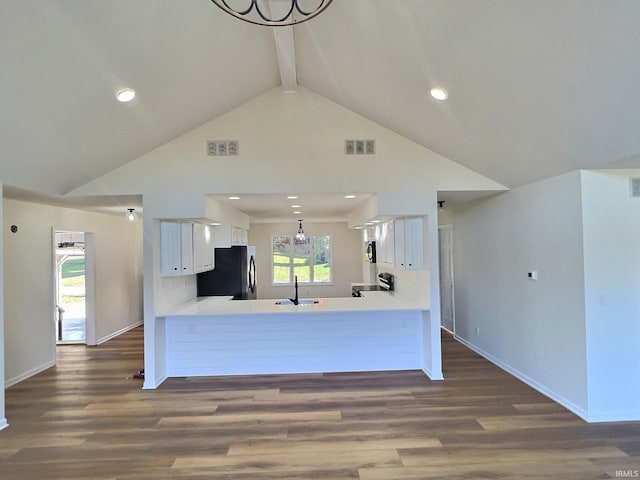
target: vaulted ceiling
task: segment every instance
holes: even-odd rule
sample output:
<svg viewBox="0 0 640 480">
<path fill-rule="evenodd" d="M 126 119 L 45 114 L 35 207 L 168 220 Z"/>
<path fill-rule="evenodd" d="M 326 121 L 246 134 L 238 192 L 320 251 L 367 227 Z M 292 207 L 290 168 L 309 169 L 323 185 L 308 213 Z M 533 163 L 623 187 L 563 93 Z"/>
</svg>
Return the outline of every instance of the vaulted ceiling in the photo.
<svg viewBox="0 0 640 480">
<path fill-rule="evenodd" d="M 0 181 L 17 194 L 27 191 L 55 197 L 62 195 L 221 114 L 280 85 L 300 85 L 510 188 L 575 169 L 620 166 L 640 167 L 640 3 L 636 0 L 335 0 L 323 14 L 286 32 L 247 24 L 229 16 L 206 0 L 7 0 L 0 7 L 0 85 L 3 89 L 0 122 Z M 126 85 L 135 88 L 139 96 L 129 104 L 116 103 L 113 92 Z M 443 103 L 428 96 L 432 86 L 446 87 L 451 97 Z M 293 65 L 281 62 L 287 53 L 295 55 Z"/>
</svg>

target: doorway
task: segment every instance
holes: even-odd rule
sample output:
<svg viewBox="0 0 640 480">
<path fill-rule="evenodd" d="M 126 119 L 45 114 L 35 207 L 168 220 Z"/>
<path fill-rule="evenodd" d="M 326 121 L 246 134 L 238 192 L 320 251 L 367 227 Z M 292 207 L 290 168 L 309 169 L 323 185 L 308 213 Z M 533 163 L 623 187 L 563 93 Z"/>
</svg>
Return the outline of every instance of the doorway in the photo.
<svg viewBox="0 0 640 480">
<path fill-rule="evenodd" d="M 56 344 L 86 344 L 87 340 L 86 267 L 85 232 L 54 231 L 55 266 L 54 276 L 55 280 L 56 332 Z"/>
<path fill-rule="evenodd" d="M 455 333 L 454 302 L 453 256 L 452 233 L 452 225 L 443 225 L 438 227 L 439 239 L 440 288 L 441 308 L 441 326 L 452 333 Z"/>
</svg>

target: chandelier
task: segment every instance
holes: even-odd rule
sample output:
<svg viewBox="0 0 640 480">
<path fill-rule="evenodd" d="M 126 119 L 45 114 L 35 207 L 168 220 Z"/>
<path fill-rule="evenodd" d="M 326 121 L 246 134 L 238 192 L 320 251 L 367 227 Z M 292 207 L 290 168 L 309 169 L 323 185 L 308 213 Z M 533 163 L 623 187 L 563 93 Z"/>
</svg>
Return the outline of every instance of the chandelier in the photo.
<svg viewBox="0 0 640 480">
<path fill-rule="evenodd" d="M 278 27 L 276 26 L 289 26 L 301 23 L 311 19 L 323 12 L 334 0 L 214 0 L 210 0 L 217 6 L 229 14 L 241 20 L 258 25 Z M 277 4 L 283 9 L 278 9 L 276 14 L 273 7 Z"/>
<path fill-rule="evenodd" d="M 295 239 L 297 243 L 305 242 L 306 238 L 303 229 L 302 224 L 302 220 L 299 220 L 299 227 L 297 232 L 295 235 Z"/>
</svg>

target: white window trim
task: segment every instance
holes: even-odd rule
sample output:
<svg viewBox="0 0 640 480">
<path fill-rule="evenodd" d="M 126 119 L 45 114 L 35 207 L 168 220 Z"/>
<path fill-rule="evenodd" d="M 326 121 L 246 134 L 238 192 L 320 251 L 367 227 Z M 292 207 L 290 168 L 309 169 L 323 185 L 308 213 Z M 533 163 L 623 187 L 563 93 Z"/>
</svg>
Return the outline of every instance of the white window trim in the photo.
<svg viewBox="0 0 640 480">
<path fill-rule="evenodd" d="M 333 245 L 331 240 L 332 236 L 328 234 L 314 234 L 308 236 L 310 243 L 311 241 L 310 252 L 310 258 L 313 259 L 313 251 L 312 238 L 315 236 L 325 236 L 329 238 L 330 250 L 329 248 L 330 256 L 329 266 L 330 274 L 330 280 L 327 282 L 304 281 L 298 280 L 298 285 L 311 286 L 334 286 L 333 259 Z M 274 282 L 273 246 L 275 237 L 291 237 L 291 243 L 293 246 L 294 240 L 294 235 L 286 234 L 271 234 L 271 240 L 270 281 L 272 287 L 290 287 L 294 285 L 295 281 L 294 279 L 293 266 L 290 266 L 290 275 L 291 281 L 286 283 Z M 313 276 L 313 267 L 309 275 Z"/>
</svg>

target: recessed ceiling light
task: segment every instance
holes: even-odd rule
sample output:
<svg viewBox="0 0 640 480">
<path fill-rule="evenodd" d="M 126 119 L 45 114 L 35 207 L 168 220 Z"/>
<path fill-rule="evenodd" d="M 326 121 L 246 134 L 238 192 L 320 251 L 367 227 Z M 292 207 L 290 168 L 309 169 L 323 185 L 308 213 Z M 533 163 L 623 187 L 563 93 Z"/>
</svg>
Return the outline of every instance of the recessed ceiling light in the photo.
<svg viewBox="0 0 640 480">
<path fill-rule="evenodd" d="M 291 205 L 291 208 L 299 208 L 302 206 L 300 205 Z"/>
<path fill-rule="evenodd" d="M 213 226 L 220 226 L 221 224 L 217 222 L 215 222 L 210 224 Z"/>
<path fill-rule="evenodd" d="M 300 214 L 303 212 L 299 211 L 294 211 L 291 213 L 296 214 Z"/>
<path fill-rule="evenodd" d="M 379 220 L 372 220 L 371 223 L 381 223 L 381 221 Z"/>
<path fill-rule="evenodd" d="M 438 87 L 431 89 L 430 93 L 433 98 L 439 100 L 445 100 L 448 98 L 448 94 L 446 90 L 442 88 Z"/>
<path fill-rule="evenodd" d="M 125 103 L 130 101 L 134 99 L 136 94 L 134 89 L 129 88 L 124 88 L 117 91 L 116 95 L 116 99 L 121 102 Z"/>
<path fill-rule="evenodd" d="M 298 199 L 298 196 L 292 195 L 288 196 L 287 195 L 287 199 Z"/>
<path fill-rule="evenodd" d="M 352 199 L 356 198 L 356 195 L 345 195 L 344 198 L 347 199 Z"/>
<path fill-rule="evenodd" d="M 231 200 L 238 200 L 241 198 L 238 196 L 229 196 L 228 199 Z"/>
</svg>

